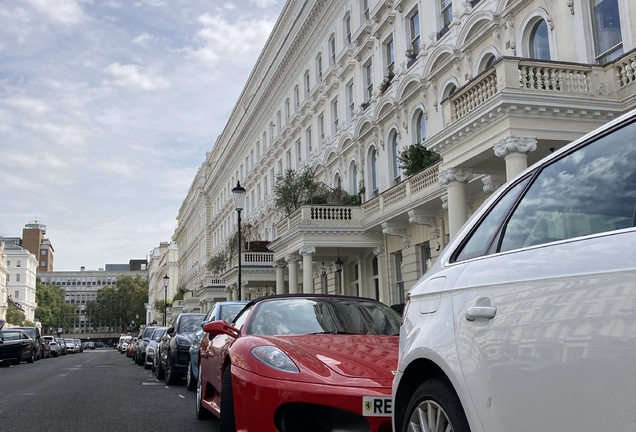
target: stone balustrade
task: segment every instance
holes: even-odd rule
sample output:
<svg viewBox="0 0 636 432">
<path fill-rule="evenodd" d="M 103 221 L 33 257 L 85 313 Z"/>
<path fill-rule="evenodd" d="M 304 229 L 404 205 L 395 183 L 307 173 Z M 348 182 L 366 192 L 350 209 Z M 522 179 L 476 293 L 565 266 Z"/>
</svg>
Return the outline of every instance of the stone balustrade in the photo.
<svg viewBox="0 0 636 432">
<path fill-rule="evenodd" d="M 611 67 L 613 70 L 617 89 L 620 89 L 636 81 L 636 50 L 633 50 L 615 61 Z"/>
<path fill-rule="evenodd" d="M 273 262 L 273 253 L 269 252 L 241 252 L 241 264 L 256 265 L 270 266 Z M 231 264 L 230 268 L 238 266 L 238 255 L 233 255 Z"/>
</svg>

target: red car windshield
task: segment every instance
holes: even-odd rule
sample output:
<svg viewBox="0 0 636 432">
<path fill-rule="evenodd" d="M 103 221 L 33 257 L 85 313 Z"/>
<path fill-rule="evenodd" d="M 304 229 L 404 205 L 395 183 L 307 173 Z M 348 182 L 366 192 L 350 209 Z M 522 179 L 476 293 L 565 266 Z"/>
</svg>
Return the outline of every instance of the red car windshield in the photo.
<svg viewBox="0 0 636 432">
<path fill-rule="evenodd" d="M 396 312 L 389 307 L 379 302 L 340 298 L 285 298 L 264 301 L 254 308 L 248 323 L 247 334 L 270 335 L 294 335 L 330 333 L 335 334 L 384 335 L 398 335 L 401 318 Z"/>
</svg>

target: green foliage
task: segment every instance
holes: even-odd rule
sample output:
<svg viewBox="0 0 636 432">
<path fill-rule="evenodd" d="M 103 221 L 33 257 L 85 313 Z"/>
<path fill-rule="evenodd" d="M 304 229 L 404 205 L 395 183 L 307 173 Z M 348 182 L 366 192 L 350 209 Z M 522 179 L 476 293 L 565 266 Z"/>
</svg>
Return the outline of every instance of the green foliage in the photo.
<svg viewBox="0 0 636 432">
<path fill-rule="evenodd" d="M 10 324 L 22 326 L 25 321 L 25 316 L 24 312 L 11 303 L 9 303 L 6 316 L 6 322 Z"/>
<path fill-rule="evenodd" d="M 402 151 L 399 155 L 398 160 L 401 168 L 407 176 L 411 176 L 432 165 L 440 159 L 440 155 L 432 151 L 427 150 L 425 146 L 421 143 L 417 143 L 409 146 Z"/>
<path fill-rule="evenodd" d="M 85 310 L 93 326 L 104 326 L 113 327 L 122 333 L 126 332 L 130 323 L 135 322 L 135 328 L 145 321 L 146 311 L 144 305 L 148 297 L 148 281 L 143 279 L 138 275 L 134 277 L 127 275 L 118 276 L 115 286 L 106 286 L 97 291 L 97 302 L 90 302 L 86 305 Z"/>
<path fill-rule="evenodd" d="M 206 266 L 209 271 L 214 275 L 219 275 L 223 273 L 226 269 L 229 258 L 228 251 L 224 251 L 212 256 L 211 256 Z"/>
<path fill-rule="evenodd" d="M 360 205 L 361 201 L 361 195 L 350 195 L 340 188 L 333 189 L 322 182 L 316 182 L 314 179 L 316 169 L 306 166 L 299 172 L 289 169 L 282 174 L 277 176 L 274 188 L 274 195 L 276 207 L 288 216 L 303 205 Z"/>
<path fill-rule="evenodd" d="M 43 284 L 39 276 L 36 279 L 36 302 L 38 306 L 35 312 L 35 319 L 41 323 L 43 328 L 56 328 L 60 327 L 67 328 L 71 321 L 74 308 L 65 302 L 65 290 L 58 285 Z"/>
<path fill-rule="evenodd" d="M 389 73 L 385 77 L 379 87 L 380 92 L 383 93 L 389 88 L 395 76 L 395 75 L 393 71 L 389 71 Z"/>
<path fill-rule="evenodd" d="M 29 320 L 25 320 L 24 322 L 24 326 L 29 327 L 34 327 L 36 326 L 35 322 Z"/>
<path fill-rule="evenodd" d="M 164 310 L 164 305 L 166 305 L 166 307 L 171 307 L 173 302 L 171 301 L 173 300 L 169 300 L 166 302 L 163 301 L 165 300 L 156 300 L 154 303 L 154 309 L 160 313 L 161 313 L 163 314 Z"/>
<path fill-rule="evenodd" d="M 183 300 L 184 296 L 187 291 L 186 287 L 183 285 L 178 288 L 176 293 L 174 297 L 173 296 L 173 300 Z"/>
</svg>

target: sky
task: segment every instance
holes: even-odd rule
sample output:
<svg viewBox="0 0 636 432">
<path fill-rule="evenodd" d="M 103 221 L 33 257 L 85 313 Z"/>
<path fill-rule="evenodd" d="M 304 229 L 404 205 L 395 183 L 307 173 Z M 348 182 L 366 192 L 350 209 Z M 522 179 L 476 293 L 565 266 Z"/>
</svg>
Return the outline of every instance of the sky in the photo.
<svg viewBox="0 0 636 432">
<path fill-rule="evenodd" d="M 170 240 L 174 232 L 178 210 L 198 169 L 220 133 L 284 5 L 284 0 L 130 0 L 0 0 L 0 236 L 21 236 L 24 225 L 36 219 L 47 226 L 47 235 L 55 249 L 54 270 L 98 269 L 110 264 L 145 258 L 161 242 Z"/>
</svg>

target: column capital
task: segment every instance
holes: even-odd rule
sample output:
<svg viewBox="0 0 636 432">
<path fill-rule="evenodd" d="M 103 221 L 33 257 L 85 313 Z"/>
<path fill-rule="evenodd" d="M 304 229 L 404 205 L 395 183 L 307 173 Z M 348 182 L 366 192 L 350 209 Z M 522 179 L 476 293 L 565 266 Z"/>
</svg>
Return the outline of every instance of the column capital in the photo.
<svg viewBox="0 0 636 432">
<path fill-rule="evenodd" d="M 446 186 L 453 182 L 463 183 L 467 183 L 473 178 L 473 174 L 472 170 L 463 168 L 449 168 L 439 172 L 438 175 L 438 179 L 441 184 Z"/>
<path fill-rule="evenodd" d="M 528 152 L 536 150 L 537 146 L 537 141 L 536 137 L 522 137 L 510 136 L 501 140 L 494 145 L 493 149 L 496 156 L 505 158 L 515 154 L 527 154 Z"/>
<path fill-rule="evenodd" d="M 409 219 L 409 223 L 428 226 L 430 228 L 434 228 L 437 224 L 437 220 L 436 216 L 421 214 L 418 213 L 414 210 L 410 210 L 408 213 Z"/>
<path fill-rule="evenodd" d="M 487 175 L 481 178 L 483 185 L 483 191 L 487 193 L 492 193 L 496 191 L 501 186 L 506 183 L 506 177 L 502 175 Z"/>
<path fill-rule="evenodd" d="M 278 259 L 280 260 L 272 261 L 274 262 L 272 264 L 273 268 L 284 268 L 287 266 L 287 262 L 283 259 Z"/>
<path fill-rule="evenodd" d="M 442 196 L 441 194 L 442 207 L 444 210 L 448 210 L 448 194 L 443 194 Z"/>
<path fill-rule="evenodd" d="M 372 253 L 376 256 L 380 256 L 384 254 L 385 250 L 384 248 L 380 247 L 375 247 L 374 249 L 373 247 Z"/>
<path fill-rule="evenodd" d="M 284 258 L 287 263 L 297 263 L 300 259 L 299 255 L 295 253 L 294 254 L 290 254 L 285 256 L 285 258 Z"/>
<path fill-rule="evenodd" d="M 302 256 L 310 255 L 314 255 L 316 252 L 316 248 L 312 246 L 304 246 L 299 249 L 299 254 Z"/>
</svg>

